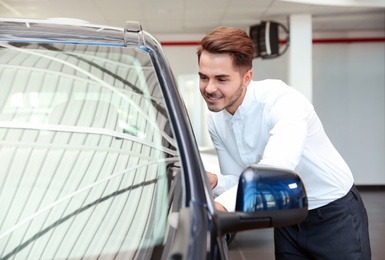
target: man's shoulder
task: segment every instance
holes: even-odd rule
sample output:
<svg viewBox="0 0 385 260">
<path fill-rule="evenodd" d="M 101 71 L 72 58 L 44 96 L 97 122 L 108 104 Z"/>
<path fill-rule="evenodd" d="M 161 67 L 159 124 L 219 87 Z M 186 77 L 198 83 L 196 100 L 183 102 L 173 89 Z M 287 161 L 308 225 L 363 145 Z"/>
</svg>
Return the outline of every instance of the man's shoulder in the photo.
<svg viewBox="0 0 385 260">
<path fill-rule="evenodd" d="M 250 86 L 253 88 L 267 88 L 284 87 L 288 87 L 288 85 L 283 81 L 279 79 L 265 79 L 263 80 L 254 80 L 250 82 Z"/>
<path fill-rule="evenodd" d="M 273 102 L 273 100 L 277 98 L 291 89 L 288 85 L 281 80 L 275 79 L 267 79 L 263 80 L 257 81 L 252 81 L 248 87 L 250 91 L 248 91 L 250 96 L 251 94 L 257 102 L 258 103 L 263 102 L 261 103 L 266 103 Z"/>
<path fill-rule="evenodd" d="M 269 101 L 286 96 L 288 95 L 286 94 L 294 94 L 294 96 L 302 95 L 299 91 L 290 86 L 283 81 L 278 79 L 267 79 L 263 80 L 257 81 L 252 81 L 250 85 L 248 86 L 250 87 L 255 98 L 260 102 L 264 100 Z"/>
<path fill-rule="evenodd" d="M 265 80 L 253 82 L 253 97 L 257 104 L 264 107 L 268 111 L 274 107 L 278 108 L 283 106 L 287 108 L 303 106 L 307 107 L 312 106 L 309 100 L 299 91 L 280 80 L 269 79 Z"/>
</svg>

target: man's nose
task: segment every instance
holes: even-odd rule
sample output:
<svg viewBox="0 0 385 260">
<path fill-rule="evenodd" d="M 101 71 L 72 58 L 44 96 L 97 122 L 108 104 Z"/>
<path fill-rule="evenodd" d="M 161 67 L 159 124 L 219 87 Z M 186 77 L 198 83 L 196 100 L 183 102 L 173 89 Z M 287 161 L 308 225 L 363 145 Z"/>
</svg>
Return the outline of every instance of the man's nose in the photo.
<svg viewBox="0 0 385 260">
<path fill-rule="evenodd" d="M 213 80 L 209 80 L 206 86 L 206 89 L 205 89 L 207 93 L 213 93 L 217 91 L 217 89 L 215 85 Z"/>
</svg>

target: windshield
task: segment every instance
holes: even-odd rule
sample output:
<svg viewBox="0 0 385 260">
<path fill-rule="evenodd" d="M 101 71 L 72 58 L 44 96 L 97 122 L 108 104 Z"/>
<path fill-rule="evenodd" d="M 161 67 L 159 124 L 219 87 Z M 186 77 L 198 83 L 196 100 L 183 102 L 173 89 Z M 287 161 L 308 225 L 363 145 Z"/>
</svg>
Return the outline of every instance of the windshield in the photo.
<svg viewBox="0 0 385 260">
<path fill-rule="evenodd" d="M 0 228 L 0 259 L 133 259 L 143 259 L 164 243 L 167 231 L 167 216 L 169 209 L 169 197 L 178 157 L 164 102 L 153 66 L 147 53 L 134 49 L 106 46 L 23 43 L 0 43 L 0 203 L 1 207 Z"/>
</svg>

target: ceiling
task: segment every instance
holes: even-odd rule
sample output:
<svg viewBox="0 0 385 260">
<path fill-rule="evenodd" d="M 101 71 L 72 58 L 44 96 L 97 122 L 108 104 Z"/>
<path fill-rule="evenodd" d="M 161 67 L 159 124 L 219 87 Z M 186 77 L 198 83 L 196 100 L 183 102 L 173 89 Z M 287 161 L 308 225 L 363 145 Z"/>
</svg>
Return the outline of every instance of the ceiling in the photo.
<svg viewBox="0 0 385 260">
<path fill-rule="evenodd" d="M 312 14 L 313 20 L 313 31 L 379 31 L 385 31 L 385 0 L 294 0 L 0 0 L 0 17 L 49 18 L 72 18 L 85 20 L 92 23 L 114 26 L 123 27 L 126 20 L 135 20 L 140 21 L 144 29 L 153 34 L 204 34 L 219 25 L 233 26 L 245 29 L 249 26 L 258 23 L 263 20 L 272 20 L 288 25 L 288 18 L 290 14 Z M 328 3 L 333 5 L 319 5 L 314 2 Z M 312 4 L 297 3 L 306 1 Z"/>
</svg>

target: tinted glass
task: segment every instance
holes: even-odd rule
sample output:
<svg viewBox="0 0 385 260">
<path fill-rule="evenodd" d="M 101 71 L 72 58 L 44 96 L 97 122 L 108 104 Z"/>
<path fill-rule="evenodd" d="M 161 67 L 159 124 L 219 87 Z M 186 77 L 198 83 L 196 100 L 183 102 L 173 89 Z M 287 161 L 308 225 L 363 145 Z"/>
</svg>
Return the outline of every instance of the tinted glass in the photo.
<svg viewBox="0 0 385 260">
<path fill-rule="evenodd" d="M 171 203 L 175 190 L 181 190 L 179 181 L 177 187 L 173 181 L 178 172 L 178 158 L 164 102 L 153 66 L 147 53 L 134 49 L 102 46 L 23 43 L 11 44 L 0 43 L 0 203 L 1 207 L 0 228 L 0 259 L 143 259 L 155 254 L 162 255 L 167 235 L 170 235 L 167 218 L 172 204 L 176 212 L 179 206 Z"/>
</svg>

